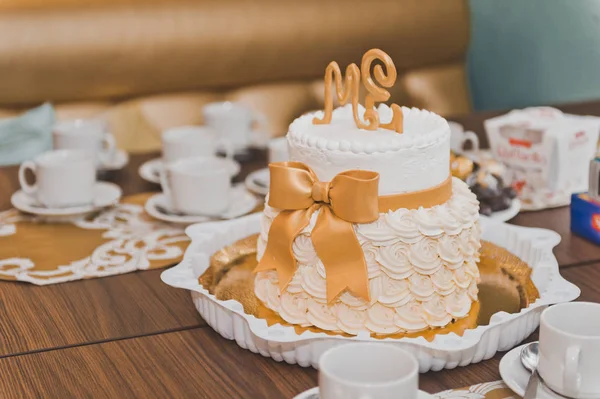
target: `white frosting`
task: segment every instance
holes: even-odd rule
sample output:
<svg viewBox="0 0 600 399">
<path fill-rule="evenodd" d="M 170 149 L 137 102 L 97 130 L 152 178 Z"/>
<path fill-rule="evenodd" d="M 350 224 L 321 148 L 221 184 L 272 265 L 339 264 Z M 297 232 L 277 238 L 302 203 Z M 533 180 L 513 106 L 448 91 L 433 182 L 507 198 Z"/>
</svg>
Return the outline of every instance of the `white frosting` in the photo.
<svg viewBox="0 0 600 399">
<path fill-rule="evenodd" d="M 467 316 L 473 301 L 477 300 L 479 273 L 477 266 L 480 238 L 478 204 L 475 196 L 461 180 L 454 178 L 452 182 L 453 195 L 446 203 L 426 209 L 409 210 L 401 209 L 381 214 L 377 221 L 367 224 L 355 224 L 354 228 L 366 259 L 371 297 L 369 302 L 357 297 L 346 291 L 329 305 L 326 299 L 326 272 L 314 249 L 310 237 L 318 211 L 313 216 L 313 221 L 293 242 L 293 250 L 298 266 L 291 283 L 280 296 L 276 271 L 261 272 L 257 275 L 255 289 L 257 297 L 268 307 L 279 313 L 286 322 L 305 326 L 313 325 L 326 330 L 337 331 L 355 335 L 361 332 L 380 334 L 417 331 L 444 326 L 452 321 Z M 258 260 L 262 257 L 272 219 L 280 212 L 265 204 L 264 220 L 258 242 Z"/>
<path fill-rule="evenodd" d="M 380 175 L 379 190 L 380 195 L 392 194 L 415 191 L 435 186 L 446 180 L 449 175 L 450 137 L 450 129 L 445 119 L 428 111 L 403 107 L 404 123 L 404 130 L 402 134 L 386 129 L 380 128 L 374 131 L 363 130 L 356 127 L 352 114 L 351 104 L 333 111 L 331 123 L 318 125 L 312 122 L 315 116 L 322 117 L 322 111 L 306 114 L 298 118 L 291 124 L 287 135 L 291 160 L 303 162 L 313 169 L 321 181 L 329 181 L 338 173 L 354 169 L 377 171 Z M 380 104 L 378 110 L 382 124 L 389 122 L 392 116 L 391 110 L 386 104 Z M 364 109 L 360 105 L 359 115 L 364 115 Z"/>
</svg>

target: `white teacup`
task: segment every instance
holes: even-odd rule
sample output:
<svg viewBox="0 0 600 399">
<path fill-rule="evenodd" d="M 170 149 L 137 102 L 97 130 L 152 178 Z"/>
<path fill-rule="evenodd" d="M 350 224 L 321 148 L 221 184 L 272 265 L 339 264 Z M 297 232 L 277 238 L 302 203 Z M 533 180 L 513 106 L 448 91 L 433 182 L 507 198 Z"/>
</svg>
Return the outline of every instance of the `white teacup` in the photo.
<svg viewBox="0 0 600 399">
<path fill-rule="evenodd" d="M 22 190 L 27 194 L 35 198 L 41 205 L 51 208 L 60 208 L 74 206 L 86 205 L 93 202 L 93 189 L 96 179 L 96 167 L 92 158 L 85 151 L 77 150 L 56 150 L 42 154 L 33 160 L 22 163 L 19 170 L 19 179 Z M 31 170 L 36 179 L 36 183 L 32 185 L 27 182 L 25 175 L 27 169 Z"/>
<path fill-rule="evenodd" d="M 230 193 L 231 187 L 229 167 L 229 163 L 226 159 L 214 157 L 197 157 L 183 159 L 166 165 L 161 174 L 161 188 L 169 200 L 171 207 L 174 211 L 190 215 L 198 215 L 217 216 L 229 208 L 230 200 Z"/>
<path fill-rule="evenodd" d="M 285 137 L 281 137 L 270 140 L 268 144 L 268 159 L 270 163 L 278 162 L 282 162 L 289 161 L 289 152 L 287 138 Z"/>
<path fill-rule="evenodd" d="M 77 119 L 58 122 L 53 129 L 53 147 L 57 150 L 64 149 L 81 150 L 86 152 L 92 156 L 96 165 L 104 165 L 111 162 L 115 154 L 115 141 L 114 136 L 107 131 L 107 125 L 105 121 L 97 119 Z"/>
<path fill-rule="evenodd" d="M 253 131 L 253 126 L 256 122 L 261 125 L 265 124 L 263 116 L 255 113 L 251 110 L 240 104 L 233 102 L 215 102 L 204 106 L 202 110 L 204 118 L 205 124 L 218 132 L 219 135 L 228 139 L 236 151 L 243 151 L 253 142 L 253 135 L 260 134 Z"/>
<path fill-rule="evenodd" d="M 228 140 L 223 137 L 218 137 L 217 132 L 213 129 L 202 126 L 182 126 L 168 129 L 162 133 L 162 151 L 164 163 L 170 163 L 182 159 L 200 156 L 214 156 L 220 145 L 225 151 L 227 158 L 233 158 L 233 150 Z"/>
<path fill-rule="evenodd" d="M 538 369 L 540 375 L 546 384 L 553 390 L 565 396 L 581 399 L 600 398 L 600 303 L 573 302 L 550 307 L 542 313 L 540 321 L 540 344 L 539 348 L 540 356 Z"/>
<path fill-rule="evenodd" d="M 319 360 L 319 393 L 321 399 L 416 399 L 418 395 L 418 379 L 419 367 L 418 362 L 412 354 L 398 347 L 387 344 L 371 343 L 352 343 L 350 344 L 343 344 L 326 351 Z"/>
</svg>

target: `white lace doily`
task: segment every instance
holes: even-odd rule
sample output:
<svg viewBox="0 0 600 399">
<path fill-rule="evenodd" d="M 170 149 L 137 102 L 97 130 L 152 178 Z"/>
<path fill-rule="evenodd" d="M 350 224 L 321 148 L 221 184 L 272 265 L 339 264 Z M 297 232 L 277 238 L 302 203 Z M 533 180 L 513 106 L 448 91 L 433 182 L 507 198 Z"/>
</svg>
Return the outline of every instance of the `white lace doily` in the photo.
<svg viewBox="0 0 600 399">
<path fill-rule="evenodd" d="M 52 265 L 49 259 L 51 266 L 38 267 L 32 259 L 23 256 L 26 250 L 15 250 L 15 255 L 4 259 L 0 258 L 0 279 L 27 282 L 39 285 L 44 285 L 89 278 L 100 277 L 167 266 L 179 261 L 182 256 L 189 239 L 181 228 L 153 220 L 145 214 L 142 205 L 123 203 L 87 218 L 81 217 L 64 222 L 70 224 L 75 228 L 87 230 L 103 230 L 98 239 L 100 243 L 89 256 L 79 259 L 74 259 L 68 263 Z M 16 236 L 25 246 L 36 245 L 35 239 L 19 236 L 19 223 L 40 224 L 49 222 L 43 218 L 22 214 L 15 210 L 0 213 L 0 245 L 7 245 L 4 252 L 10 252 L 9 246 L 14 246 Z M 68 243 L 60 243 L 68 247 Z"/>
</svg>

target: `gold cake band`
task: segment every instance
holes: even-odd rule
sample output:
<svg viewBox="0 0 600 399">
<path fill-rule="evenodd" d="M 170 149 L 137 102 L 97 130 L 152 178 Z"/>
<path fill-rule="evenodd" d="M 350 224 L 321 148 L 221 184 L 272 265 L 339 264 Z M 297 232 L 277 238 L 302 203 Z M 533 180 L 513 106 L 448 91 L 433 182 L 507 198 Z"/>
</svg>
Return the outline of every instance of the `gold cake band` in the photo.
<svg viewBox="0 0 600 399">
<path fill-rule="evenodd" d="M 383 196 L 379 196 L 379 212 L 383 213 L 403 208 L 412 210 L 420 207 L 427 208 L 442 204 L 449 200 L 452 195 L 452 176 L 450 175 L 445 181 L 436 186 L 418 191 L 407 193 Z"/>
<path fill-rule="evenodd" d="M 294 240 L 309 223 L 312 215 L 316 210 L 321 209 L 311 234 L 311 239 L 317 254 L 323 263 L 326 273 L 327 300 L 330 304 L 340 293 L 347 289 L 357 296 L 369 301 L 369 286 L 366 261 L 360 244 L 353 229 L 352 223 L 370 223 L 377 220 L 380 212 L 392 211 L 403 208 L 414 209 L 421 207 L 430 207 L 445 203 L 452 195 L 451 177 L 438 186 L 415 192 L 398 194 L 378 197 L 379 174 L 371 171 L 353 170 L 340 173 L 329 182 L 320 182 L 312 169 L 301 162 L 282 162 L 269 164 L 270 180 L 269 206 L 282 210 L 274 219 L 268 234 L 268 241 L 264 254 L 254 272 L 273 270 L 277 270 L 280 290 L 284 290 L 291 281 L 297 267 L 292 247 Z"/>
</svg>

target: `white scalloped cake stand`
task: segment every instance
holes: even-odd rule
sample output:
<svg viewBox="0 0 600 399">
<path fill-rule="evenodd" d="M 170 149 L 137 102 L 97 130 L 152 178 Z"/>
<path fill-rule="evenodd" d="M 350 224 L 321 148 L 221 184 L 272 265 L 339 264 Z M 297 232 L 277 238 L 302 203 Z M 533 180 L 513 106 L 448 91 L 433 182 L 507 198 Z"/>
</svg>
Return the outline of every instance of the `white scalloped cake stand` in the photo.
<svg viewBox="0 0 600 399">
<path fill-rule="evenodd" d="M 167 284 L 192 291 L 193 302 L 200 314 L 208 324 L 225 338 L 236 341 L 239 346 L 275 360 L 317 368 L 319 358 L 324 351 L 343 342 L 358 341 L 388 342 L 393 345 L 400 345 L 414 354 L 419 361 L 421 372 L 467 365 L 491 358 L 496 352 L 509 350 L 526 338 L 538 327 L 540 314 L 548 305 L 575 300 L 580 294 L 579 288 L 565 280 L 560 275 L 557 261 L 551 249 L 560 242 L 560 236 L 552 230 L 519 227 L 481 218 L 482 238 L 507 249 L 529 264 L 533 268 L 532 279 L 540 294 L 540 299 L 515 315 L 500 311 L 491 317 L 490 324 L 466 331 L 462 337 L 452 333 L 436 336 L 431 343 L 422 338 L 374 339 L 367 334 L 349 338 L 307 331 L 300 335 L 296 334 L 293 327 L 277 325 L 268 326 L 264 320 L 245 314 L 240 303 L 233 300 L 219 301 L 198 283 L 198 277 L 208 268 L 211 255 L 220 249 L 250 235 L 260 232 L 260 214 L 254 214 L 236 220 L 193 225 L 187 228 L 186 233 L 192 240 L 180 264 L 162 273 L 161 278 Z"/>
</svg>

